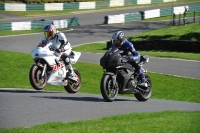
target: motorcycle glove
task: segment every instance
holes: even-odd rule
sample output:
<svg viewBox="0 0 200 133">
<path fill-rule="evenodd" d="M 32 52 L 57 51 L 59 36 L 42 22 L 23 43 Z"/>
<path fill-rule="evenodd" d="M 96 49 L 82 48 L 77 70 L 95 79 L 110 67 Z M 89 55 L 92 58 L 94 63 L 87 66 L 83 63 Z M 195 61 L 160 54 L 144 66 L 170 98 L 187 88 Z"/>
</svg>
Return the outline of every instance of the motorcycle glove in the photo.
<svg viewBox="0 0 200 133">
<path fill-rule="evenodd" d="M 41 44 L 42 43 L 43 44 L 47 44 L 47 40 L 42 40 Z"/>
<path fill-rule="evenodd" d="M 138 57 L 136 56 L 128 56 L 128 59 L 134 61 L 138 60 Z"/>
<path fill-rule="evenodd" d="M 61 52 L 65 52 L 64 48 L 60 48 L 62 49 L 56 49 L 55 51 L 59 53 Z"/>
<path fill-rule="evenodd" d="M 50 46 L 49 45 L 49 50 L 52 51 L 56 51 L 56 49 Z"/>
</svg>

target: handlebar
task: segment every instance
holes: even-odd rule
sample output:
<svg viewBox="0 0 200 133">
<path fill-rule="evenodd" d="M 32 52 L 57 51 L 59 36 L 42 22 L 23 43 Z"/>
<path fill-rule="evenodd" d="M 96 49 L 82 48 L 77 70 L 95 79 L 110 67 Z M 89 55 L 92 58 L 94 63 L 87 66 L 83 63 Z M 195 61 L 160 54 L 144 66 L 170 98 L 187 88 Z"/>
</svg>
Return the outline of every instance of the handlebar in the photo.
<svg viewBox="0 0 200 133">
<path fill-rule="evenodd" d="M 128 60 L 129 62 L 129 60 L 127 55 L 123 55 L 122 58 L 122 63 L 126 63 Z"/>
</svg>

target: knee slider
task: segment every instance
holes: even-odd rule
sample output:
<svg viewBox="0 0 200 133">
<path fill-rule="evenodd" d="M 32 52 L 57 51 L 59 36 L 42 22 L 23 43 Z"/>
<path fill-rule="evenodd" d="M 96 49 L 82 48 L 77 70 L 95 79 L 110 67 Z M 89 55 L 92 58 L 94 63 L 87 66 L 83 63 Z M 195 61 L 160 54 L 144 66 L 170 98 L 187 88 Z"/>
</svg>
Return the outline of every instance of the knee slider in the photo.
<svg viewBox="0 0 200 133">
<path fill-rule="evenodd" d="M 68 58 L 65 58 L 66 65 L 69 65 L 70 61 L 71 60 L 67 57 Z"/>
</svg>

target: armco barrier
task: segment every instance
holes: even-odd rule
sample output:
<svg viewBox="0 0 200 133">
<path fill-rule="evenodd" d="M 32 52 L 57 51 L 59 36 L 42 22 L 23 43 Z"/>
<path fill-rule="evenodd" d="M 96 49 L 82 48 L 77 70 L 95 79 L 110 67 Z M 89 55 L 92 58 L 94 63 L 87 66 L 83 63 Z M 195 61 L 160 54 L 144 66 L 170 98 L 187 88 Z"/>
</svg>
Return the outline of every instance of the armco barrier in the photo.
<svg viewBox="0 0 200 133">
<path fill-rule="evenodd" d="M 200 12 L 200 5 L 190 5 L 189 8 L 189 12 L 194 12 L 195 11 L 196 12 Z"/>
<path fill-rule="evenodd" d="M 125 15 L 125 22 L 139 21 L 142 20 L 142 17 L 140 12 L 135 12 L 137 13 L 130 13 Z"/>
<path fill-rule="evenodd" d="M 0 25 L 0 30 L 12 30 L 12 27 L 11 22 L 1 22 Z"/>
<path fill-rule="evenodd" d="M 161 8 L 160 11 L 160 17 L 169 16 L 173 14 L 173 8 Z"/>
<path fill-rule="evenodd" d="M 75 17 L 74 17 L 70 19 L 67 19 L 68 23 L 68 29 L 70 27 L 79 26 L 80 24 L 79 19 Z"/>
<path fill-rule="evenodd" d="M 9 30 L 13 31 L 20 30 L 29 30 L 42 28 L 47 24 L 53 23 L 54 24 L 56 28 L 68 28 L 76 26 L 77 26 L 81 25 L 79 23 L 79 19 L 75 17 L 74 18 L 59 20 L 38 20 L 23 22 L 0 22 L 0 30 Z"/>
<path fill-rule="evenodd" d="M 53 22 L 52 20 L 34 20 L 36 21 L 31 21 L 31 29 L 36 29 L 43 28 L 45 25 Z"/>
<path fill-rule="evenodd" d="M 118 23 L 122 23 L 136 21 L 142 20 L 142 16 L 140 12 L 135 12 L 137 13 L 130 13 L 115 15 L 108 15 L 104 17 L 104 24 L 109 24 Z"/>
</svg>

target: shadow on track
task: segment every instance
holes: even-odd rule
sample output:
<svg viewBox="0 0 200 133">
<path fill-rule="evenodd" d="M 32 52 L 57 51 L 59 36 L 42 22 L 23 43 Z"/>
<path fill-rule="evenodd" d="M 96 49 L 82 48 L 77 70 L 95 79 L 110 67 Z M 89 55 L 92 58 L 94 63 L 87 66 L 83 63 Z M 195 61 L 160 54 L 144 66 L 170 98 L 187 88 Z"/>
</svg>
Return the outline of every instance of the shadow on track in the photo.
<svg viewBox="0 0 200 133">
<path fill-rule="evenodd" d="M 29 90 L 13 90 L 7 89 L 9 90 L 4 89 L 6 90 L 0 90 L 0 92 L 11 93 L 59 93 L 61 92 L 57 92 L 43 91 Z"/>
<path fill-rule="evenodd" d="M 33 94 L 38 93 L 43 94 L 52 93 L 52 95 L 57 93 L 58 95 L 58 93 L 67 95 L 65 96 L 31 96 L 29 97 L 38 98 L 44 98 L 49 99 L 64 100 L 79 101 L 90 102 L 104 102 L 106 101 L 102 98 L 104 97 L 98 97 L 101 95 L 93 96 L 91 96 L 96 94 L 80 94 L 79 92 L 79 95 L 67 93 L 68 92 L 56 92 L 44 91 L 40 90 L 42 91 L 32 90 L 23 90 L 7 89 L 3 89 L 1 90 L 0 91 L 2 93 L 20 93 L 24 94 L 28 93 Z M 116 98 L 114 102 L 117 101 L 130 101 L 139 102 L 138 100 L 134 99 L 130 99 L 130 97 L 122 97 L 120 96 Z M 81 95 L 83 96 L 80 96 Z M 88 96 L 85 96 L 86 95 Z"/>
<path fill-rule="evenodd" d="M 82 101 L 89 102 L 87 101 L 92 102 L 105 102 L 103 98 L 95 97 L 87 97 L 89 96 L 81 97 L 68 97 L 54 96 L 33 96 L 31 97 L 40 98 L 54 99 L 61 100 L 67 100 L 78 101 Z M 119 98 L 114 101 L 138 101 L 134 99 L 124 99 L 120 98 L 119 100 Z"/>
</svg>

